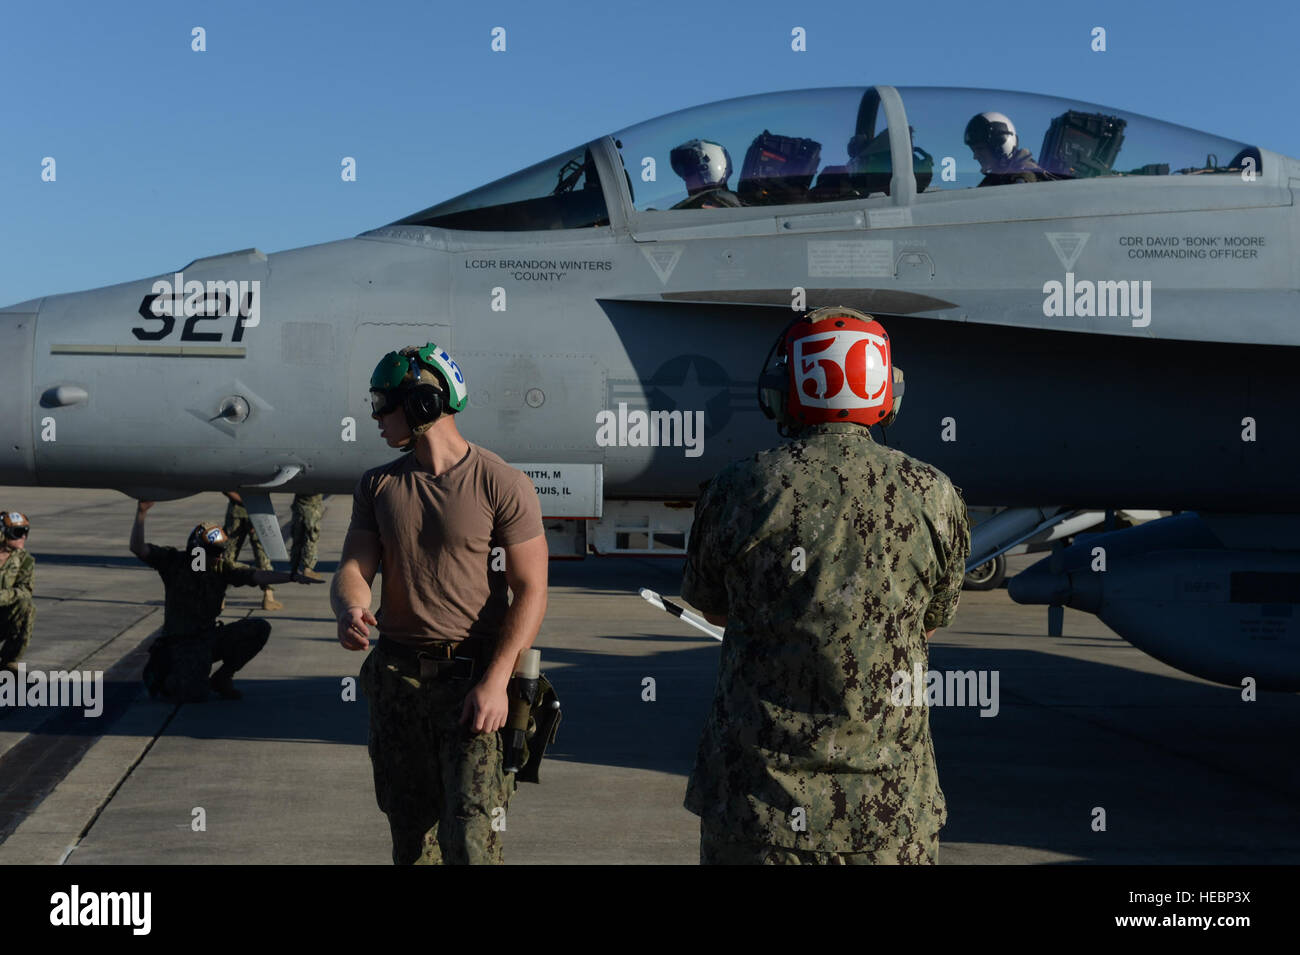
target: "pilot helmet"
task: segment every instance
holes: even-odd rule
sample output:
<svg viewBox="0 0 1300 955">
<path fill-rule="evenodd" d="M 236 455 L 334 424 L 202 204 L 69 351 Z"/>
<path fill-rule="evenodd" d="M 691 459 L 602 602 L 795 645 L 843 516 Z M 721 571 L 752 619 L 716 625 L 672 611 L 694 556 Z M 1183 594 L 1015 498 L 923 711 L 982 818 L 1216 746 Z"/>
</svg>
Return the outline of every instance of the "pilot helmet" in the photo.
<svg viewBox="0 0 1300 955">
<path fill-rule="evenodd" d="M 201 547 L 211 555 L 217 557 L 224 553 L 229 542 L 229 538 L 222 527 L 217 524 L 204 522 L 198 525 L 192 530 L 187 541 L 186 550 L 191 553 L 197 547 Z"/>
<path fill-rule="evenodd" d="M 817 309 L 795 319 L 777 336 L 759 378 L 759 406 L 766 416 L 777 421 L 783 433 L 816 424 L 848 421 L 866 426 L 892 424 L 901 406 L 903 383 L 902 370 L 893 365 L 888 334 L 872 316 L 851 308 L 836 306 Z"/>
<path fill-rule="evenodd" d="M 422 433 L 444 414 L 458 413 L 466 407 L 468 398 L 462 371 L 446 351 L 432 342 L 422 347 L 409 347 L 386 354 L 375 367 L 370 380 L 372 417 L 376 419 L 401 407 L 413 435 Z M 413 448 L 413 442 L 409 442 L 403 450 Z"/>
<path fill-rule="evenodd" d="M 16 511 L 4 512 L 0 520 L 0 524 L 3 528 L 3 535 L 5 540 L 15 540 L 26 536 L 30 530 L 30 524 L 25 515 Z"/>
<path fill-rule="evenodd" d="M 1005 114 L 990 111 L 978 114 L 969 121 L 965 129 L 964 142 L 980 160 L 982 166 L 997 164 L 1012 159 L 1018 148 L 1018 137 L 1012 121 Z"/>
<path fill-rule="evenodd" d="M 673 171 L 685 181 L 689 190 L 724 187 L 732 173 L 732 163 L 727 150 L 719 143 L 694 138 L 670 151 L 670 160 Z"/>
</svg>

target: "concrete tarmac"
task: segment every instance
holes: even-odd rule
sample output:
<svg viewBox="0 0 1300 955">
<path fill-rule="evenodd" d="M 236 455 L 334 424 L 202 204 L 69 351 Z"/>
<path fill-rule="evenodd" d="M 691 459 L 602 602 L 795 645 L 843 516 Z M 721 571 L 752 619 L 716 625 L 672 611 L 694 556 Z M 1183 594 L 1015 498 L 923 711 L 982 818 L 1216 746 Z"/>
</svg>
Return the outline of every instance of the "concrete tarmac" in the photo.
<svg viewBox="0 0 1300 955">
<path fill-rule="evenodd" d="M 337 645 L 325 586 L 277 586 L 284 610 L 263 614 L 256 587 L 228 591 L 225 619 L 264 614 L 274 627 L 268 647 L 236 677 L 243 701 L 176 705 L 150 701 L 138 680 L 146 646 L 161 622 L 162 581 L 126 549 L 135 503 L 113 491 L 0 488 L 0 506 L 25 511 L 34 525 L 29 548 L 36 557 L 36 633 L 25 659 L 30 669 L 103 671 L 106 702 L 98 718 L 72 708 L 0 707 L 0 863 L 388 863 L 388 824 L 375 804 L 366 744 L 366 703 L 348 688 L 363 659 Z M 978 705 L 931 709 L 940 776 L 950 810 L 940 852 L 943 863 L 1300 863 L 1300 765 L 1287 756 L 1300 732 L 1300 697 L 1265 693 L 1258 701 L 1180 673 L 1140 653 L 1090 615 L 1065 611 L 1065 637 L 1048 638 L 1044 608 L 1019 607 L 1000 591 L 964 593 L 955 623 L 932 640 L 931 670 L 984 670 L 998 675 L 997 715 L 981 716 Z M 537 644 L 564 703 L 564 720 L 537 785 L 522 784 L 508 810 L 505 854 L 509 863 L 696 863 L 699 826 L 680 804 L 717 669 L 718 644 L 641 600 L 639 586 L 675 596 L 681 584 L 680 559 L 613 558 L 551 563 L 550 608 Z M 146 539 L 179 547 L 197 521 L 222 519 L 224 498 L 206 494 L 153 507 Z M 331 497 L 322 523 L 320 572 L 333 572 L 351 509 L 348 497 Z M 275 495 L 276 510 L 287 523 L 289 495 Z"/>
</svg>

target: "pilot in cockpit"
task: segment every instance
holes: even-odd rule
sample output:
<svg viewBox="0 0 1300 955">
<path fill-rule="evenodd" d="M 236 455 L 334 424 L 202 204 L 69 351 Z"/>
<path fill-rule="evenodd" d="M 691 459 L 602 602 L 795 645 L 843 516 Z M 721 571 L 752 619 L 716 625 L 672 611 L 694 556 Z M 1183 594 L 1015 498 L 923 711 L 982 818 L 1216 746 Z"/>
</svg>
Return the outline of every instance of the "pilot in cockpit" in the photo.
<svg viewBox="0 0 1300 955">
<path fill-rule="evenodd" d="M 719 143 L 695 138 L 675 148 L 670 152 L 670 160 L 673 171 L 685 181 L 689 197 L 674 205 L 672 209 L 698 209 L 740 207 L 742 203 L 737 195 L 728 188 L 727 181 L 732 172 L 732 163 L 727 150 Z"/>
<path fill-rule="evenodd" d="M 985 176 L 979 187 L 1014 183 L 1047 181 L 1054 178 L 1035 162 L 1029 150 L 1020 148 L 1014 125 L 1007 116 L 998 112 L 983 112 L 973 117 L 965 128 L 964 143 L 971 149 Z"/>
</svg>

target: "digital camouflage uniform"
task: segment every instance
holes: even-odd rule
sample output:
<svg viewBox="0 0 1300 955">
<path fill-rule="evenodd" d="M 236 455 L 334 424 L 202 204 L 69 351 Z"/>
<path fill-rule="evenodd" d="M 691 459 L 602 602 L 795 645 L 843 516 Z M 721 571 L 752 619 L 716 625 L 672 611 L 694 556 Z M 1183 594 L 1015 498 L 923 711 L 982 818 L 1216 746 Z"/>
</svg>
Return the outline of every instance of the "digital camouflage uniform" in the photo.
<svg viewBox="0 0 1300 955">
<path fill-rule="evenodd" d="M 272 627 L 267 620 L 251 617 L 227 625 L 218 622 L 227 586 L 255 586 L 253 568 L 232 561 L 226 556 L 206 571 L 194 571 L 192 554 L 176 548 L 149 545 L 144 562 L 158 571 L 166 587 L 163 632 L 150 648 L 150 657 L 142 677 L 152 696 L 165 695 L 186 703 L 207 700 L 212 662 L 223 663 L 218 673 L 232 674 L 248 662 L 264 647 Z"/>
<path fill-rule="evenodd" d="M 290 571 L 314 570 L 317 558 L 317 546 L 320 530 L 320 522 L 323 512 L 323 494 L 306 495 L 296 494 L 291 505 L 292 521 L 292 548 L 290 556 Z"/>
<path fill-rule="evenodd" d="M 9 551 L 9 556 L 0 568 L 0 666 L 17 662 L 25 651 L 32 635 L 35 613 L 33 600 L 34 558 L 25 549 L 16 548 Z"/>
<path fill-rule="evenodd" d="M 230 561 L 237 562 L 246 538 L 250 541 L 258 570 L 273 570 L 273 565 L 261 543 L 245 506 L 229 500 L 223 526 L 229 540 L 228 557 Z"/>
<path fill-rule="evenodd" d="M 966 508 L 958 490 L 939 470 L 874 442 L 864 426 L 844 422 L 806 427 L 793 442 L 733 463 L 715 477 L 697 504 L 681 596 L 705 612 L 728 615 L 713 704 L 703 732 L 684 805 L 701 817 L 701 862 L 910 863 L 937 862 L 938 832 L 946 819 L 946 802 L 939 786 L 926 707 L 892 704 L 893 674 L 929 668 L 925 632 L 949 624 L 957 607 L 969 544 Z"/>
<path fill-rule="evenodd" d="M 503 864 L 503 837 L 492 824 L 503 825 L 515 782 L 513 775 L 505 773 L 502 733 L 477 733 L 459 722 L 471 681 L 448 679 L 420 679 L 418 669 L 407 657 L 389 654 L 382 639 L 367 657 L 360 672 L 360 684 L 370 704 L 369 754 L 372 762 L 377 803 L 390 822 L 393 864 Z"/>
</svg>

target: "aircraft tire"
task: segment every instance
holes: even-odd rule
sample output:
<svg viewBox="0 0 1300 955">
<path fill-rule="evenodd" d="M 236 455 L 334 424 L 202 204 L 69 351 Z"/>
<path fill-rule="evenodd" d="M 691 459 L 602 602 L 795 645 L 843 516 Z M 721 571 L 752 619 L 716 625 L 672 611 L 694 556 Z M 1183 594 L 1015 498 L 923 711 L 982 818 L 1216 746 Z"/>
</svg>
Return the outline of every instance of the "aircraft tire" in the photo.
<svg viewBox="0 0 1300 955">
<path fill-rule="evenodd" d="M 1004 554 L 999 556 L 967 573 L 963 580 L 963 590 L 986 591 L 995 589 L 1001 585 L 1005 577 L 1006 567 L 1006 562 Z"/>
</svg>

